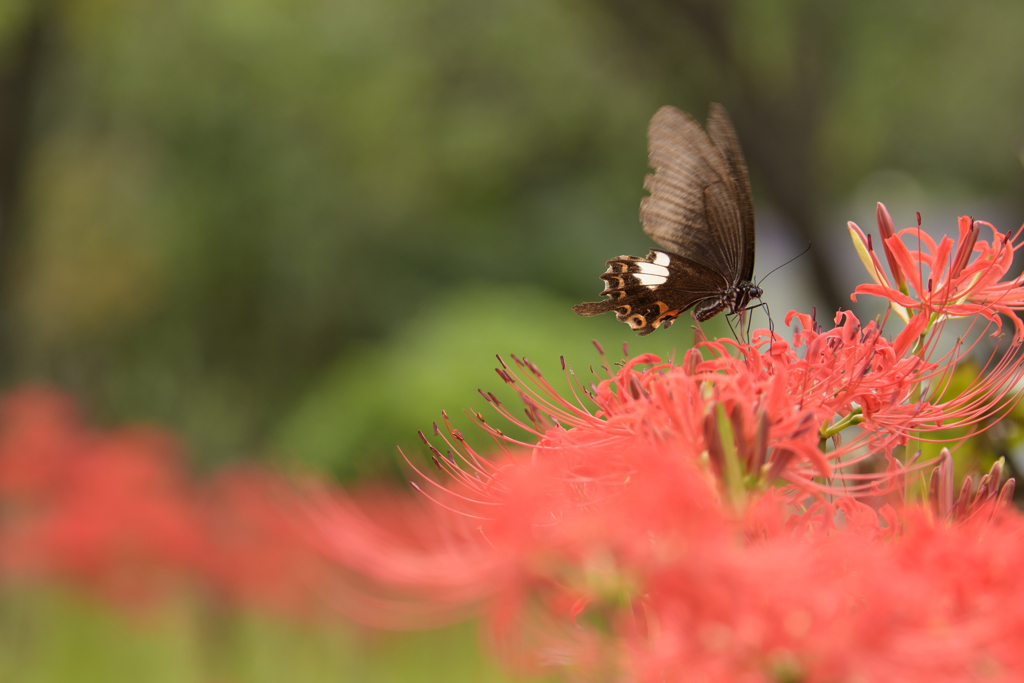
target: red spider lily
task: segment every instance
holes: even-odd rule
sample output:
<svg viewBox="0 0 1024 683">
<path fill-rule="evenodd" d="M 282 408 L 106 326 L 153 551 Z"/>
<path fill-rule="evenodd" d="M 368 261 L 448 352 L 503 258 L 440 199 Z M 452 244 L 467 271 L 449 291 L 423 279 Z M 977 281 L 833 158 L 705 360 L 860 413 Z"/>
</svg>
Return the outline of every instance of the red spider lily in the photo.
<svg viewBox="0 0 1024 683">
<path fill-rule="evenodd" d="M 933 371 L 917 375 L 913 382 L 921 396 L 916 404 L 897 407 L 895 420 L 887 420 L 884 429 L 905 439 L 912 433 L 917 439 L 929 441 L 928 433 L 963 426 L 973 426 L 1011 410 L 1021 396 L 1014 390 L 1024 375 L 1024 323 L 1014 312 L 1024 308 L 1024 276 L 1003 281 L 1018 248 L 1024 227 L 1013 236 L 999 233 L 988 223 L 961 216 L 959 222 L 960 238 L 955 251 L 953 239 L 943 236 L 937 245 L 920 227 L 893 234 L 892 220 L 882 204 L 878 204 L 878 223 L 884 250 L 898 286 L 890 284 L 873 249 L 871 240 L 853 222 L 848 225 L 856 248 L 875 284 L 858 285 L 854 294 L 869 294 L 887 298 L 893 310 L 908 323 L 901 337 L 912 343 L 914 334 L 921 334 L 913 353 L 923 359 L 933 351 L 945 319 L 983 316 L 989 323 L 984 330 L 995 336 L 1001 328 L 1000 313 L 1010 316 L 1017 331 L 1009 348 L 993 350 L 979 379 L 957 398 L 944 402 L 939 399 L 951 369 L 959 359 L 975 349 L 977 340 L 965 347 L 960 340 L 950 353 L 932 362 Z M 979 241 L 982 225 L 993 230 L 993 242 Z M 902 238 L 916 238 L 920 248 L 911 251 Z"/>
<path fill-rule="evenodd" d="M 938 244 L 918 226 L 892 234 L 892 223 L 884 207 L 879 203 L 879 225 L 884 251 L 897 284 L 890 283 L 874 253 L 870 239 L 853 223 L 849 224 L 851 235 L 875 283 L 857 286 L 853 299 L 859 294 L 869 294 L 887 299 L 899 310 L 918 311 L 931 318 L 930 325 L 942 317 L 953 318 L 983 316 L 1000 328 L 1000 314 L 1007 315 L 1013 321 L 1018 342 L 1024 340 L 1024 322 L 1013 312 L 1024 310 L 1024 280 L 1020 277 L 1003 281 L 1012 264 L 1015 252 L 1024 244 L 1021 239 L 1024 227 L 1015 233 L 1000 234 L 991 224 L 966 217 L 959 218 L 959 242 L 943 235 Z M 993 231 L 992 241 L 979 240 L 982 225 Z M 909 248 L 904 239 L 917 240 L 917 249 Z"/>
<path fill-rule="evenodd" d="M 845 314 L 836 328 L 825 333 L 807 316 L 797 343 L 818 349 L 801 357 L 777 338 L 766 350 L 725 341 L 705 344 L 674 367 L 650 355 L 629 360 L 618 373 L 590 389 L 576 388 L 598 404 L 596 414 L 558 396 L 530 361 L 515 359 L 533 383 L 525 386 L 509 365 L 498 370 L 527 400 L 529 425 L 540 436 L 531 453 L 512 450 L 494 463 L 479 456 L 456 429 L 436 430 L 448 449 L 433 449 L 436 464 L 452 477 L 443 487 L 425 479 L 423 490 L 439 503 L 431 513 L 387 502 L 361 507 L 344 501 L 326 506 L 317 523 L 338 565 L 369 578 L 339 606 L 354 617 L 376 625 L 422 625 L 431 616 L 461 614 L 477 601 L 488 604 L 492 631 L 506 653 L 521 663 L 562 668 L 584 677 L 609 669 L 630 680 L 762 680 L 788 676 L 804 680 L 930 678 L 958 681 L 979 666 L 1013 665 L 1017 630 L 1006 631 L 987 606 L 995 594 L 1011 600 L 1024 592 L 1006 570 L 985 594 L 969 593 L 970 575 L 946 573 L 944 564 L 916 564 L 926 542 L 929 556 L 959 555 L 957 565 L 990 575 L 1002 565 L 995 550 L 1024 528 L 1020 519 L 1001 511 L 980 544 L 980 527 L 997 509 L 983 506 L 993 497 L 979 491 L 976 514 L 962 515 L 959 528 L 936 527 L 927 515 L 885 507 L 880 514 L 850 497 L 800 499 L 812 488 L 809 476 L 823 476 L 839 463 L 818 451 L 806 472 L 797 466 L 808 442 L 818 447 L 820 418 L 849 408 L 851 396 L 864 397 L 888 389 L 876 407 L 861 414 L 868 427 L 893 404 L 908 402 L 908 387 L 892 381 L 935 366 L 896 354 L 906 344 L 861 331 Z M 746 475 L 775 471 L 789 479 L 791 487 L 754 489 L 731 498 L 721 426 L 707 417 L 719 409 L 733 432 L 734 455 Z M 944 646 L 944 638 L 968 638 L 970 645 Z M 711 457 L 716 437 L 722 453 L 718 468 Z M 1017 543 L 1011 551 L 1024 560 L 1024 547 Z M 936 640 L 937 624 L 949 632 Z"/>
<path fill-rule="evenodd" d="M 580 385 L 575 393 L 589 398 L 597 408 L 592 416 L 581 402 L 564 401 L 529 361 L 514 358 L 532 387 L 505 365 L 497 372 L 525 401 L 530 424 L 522 423 L 490 394 L 486 397 L 507 419 L 535 434 L 541 450 L 568 438 L 615 444 L 639 439 L 651 443 L 680 436 L 693 445 L 695 455 L 706 452 L 720 477 L 727 472 L 717 444 L 719 408 L 727 418 L 740 468 L 725 486 L 734 486 L 740 477 L 766 486 L 781 477 L 792 485 L 785 490 L 796 499 L 810 491 L 877 496 L 893 487 L 903 466 L 892 458 L 893 448 L 911 439 L 929 440 L 932 432 L 976 423 L 1009 411 L 1018 397 L 1004 401 L 1024 375 L 1024 349 L 1018 345 L 991 361 L 973 384 L 953 399 L 942 400 L 942 391 L 958 359 L 973 349 L 960 347 L 932 361 L 938 329 L 924 337 L 926 317 L 916 317 L 891 342 L 873 321 L 863 327 L 851 312 L 839 313 L 831 330 L 822 330 L 814 317 L 791 312 L 785 323 L 800 322 L 791 345 L 763 330 L 755 332 L 753 344 L 738 344 L 730 340 L 700 343 L 678 366 L 665 364 L 648 354 L 628 361 L 619 373 L 587 390 Z M 482 474 L 488 482 L 489 467 L 458 433 L 448 440 L 449 454 L 467 450 L 460 462 L 473 463 L 476 474 L 470 478 L 448 458 L 435 451 L 436 464 L 473 487 Z M 890 476 L 867 477 L 852 470 L 862 462 L 880 455 L 889 461 Z M 856 424 L 860 434 L 826 453 L 822 441 Z M 501 444 L 509 438 L 477 418 Z M 918 463 L 912 467 L 918 470 L 932 463 Z"/>
<path fill-rule="evenodd" d="M 571 676 L 646 681 L 699 680 L 962 680 L 978 670 L 1024 673 L 1015 643 L 1024 635 L 1024 622 L 993 607 L 1024 598 L 1014 566 L 1024 560 L 1024 520 L 1015 514 L 978 503 L 979 513 L 965 516 L 956 527 L 939 523 L 925 510 L 884 508 L 881 514 L 849 497 L 830 502 L 826 497 L 795 511 L 793 498 L 773 488 L 749 494 L 736 506 L 701 453 L 708 437 L 676 384 L 669 398 L 682 405 L 669 416 L 660 381 L 691 382 L 701 362 L 689 372 L 639 373 L 632 362 L 591 394 L 604 397 L 606 421 L 573 414 L 578 406 L 545 401 L 548 421 L 574 419 L 575 427 L 550 426 L 531 454 L 512 450 L 496 464 L 476 458 L 458 434 L 449 435 L 452 456 L 438 462 L 454 475 L 445 489 L 435 488 L 434 511 L 407 501 L 394 508 L 395 496 L 357 505 L 344 499 L 326 504 L 316 523 L 339 565 L 368 578 L 338 605 L 352 616 L 379 625 L 422 625 L 429 615 L 459 615 L 477 601 L 487 604 L 490 628 L 506 654 L 522 665 L 561 669 Z M 466 469 L 452 471 L 458 457 Z"/>
<path fill-rule="evenodd" d="M 996 513 L 1012 500 L 1016 482 L 1010 478 L 999 488 L 1002 477 L 1002 460 L 997 461 L 992 467 L 989 473 L 982 477 L 976 491 L 973 489 L 971 477 L 965 477 L 960 493 L 955 499 L 953 495 L 953 471 L 952 458 L 948 449 L 942 448 L 939 464 L 932 472 L 929 484 L 929 497 L 932 507 L 932 512 L 941 519 L 961 521 Z"/>
</svg>

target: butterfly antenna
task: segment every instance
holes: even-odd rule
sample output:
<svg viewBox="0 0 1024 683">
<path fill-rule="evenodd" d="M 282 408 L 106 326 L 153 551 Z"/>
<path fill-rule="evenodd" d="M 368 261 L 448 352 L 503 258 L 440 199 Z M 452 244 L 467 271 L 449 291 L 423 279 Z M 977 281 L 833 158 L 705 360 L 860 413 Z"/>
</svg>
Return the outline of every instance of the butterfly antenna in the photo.
<svg viewBox="0 0 1024 683">
<path fill-rule="evenodd" d="M 812 244 L 809 242 L 806 248 L 799 254 L 777 267 L 772 270 L 767 274 L 761 278 L 757 285 L 758 286 L 766 280 L 768 276 L 785 266 L 793 262 L 799 258 L 806 254 L 810 251 Z"/>
</svg>

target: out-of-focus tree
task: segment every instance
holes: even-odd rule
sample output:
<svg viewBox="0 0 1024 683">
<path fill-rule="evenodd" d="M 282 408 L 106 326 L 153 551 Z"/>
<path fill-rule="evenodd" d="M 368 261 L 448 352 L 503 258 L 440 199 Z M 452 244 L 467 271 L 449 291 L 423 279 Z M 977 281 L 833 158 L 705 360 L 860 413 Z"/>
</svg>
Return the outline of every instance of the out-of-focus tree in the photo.
<svg viewBox="0 0 1024 683">
<path fill-rule="evenodd" d="M 231 457 L 253 450 L 326 364 L 357 342 L 384 338 L 437 293 L 467 282 L 530 283 L 597 293 L 596 269 L 607 256 L 608 235 L 621 231 L 636 251 L 644 248 L 634 212 L 644 165 L 644 124 L 657 102 L 644 80 L 638 82 L 570 10 L 543 2 L 342 3 L 313 0 L 238 3 L 108 2 L 84 1 L 59 5 L 39 98 L 24 202 L 29 238 L 17 256 L 15 378 L 44 375 L 77 389 L 102 414 L 119 418 L 149 416 L 182 426 L 205 453 Z M 471 335 L 474 311 L 464 311 L 464 328 Z"/>
<path fill-rule="evenodd" d="M 18 211 L 23 188 L 30 131 L 32 105 L 38 84 L 43 50 L 43 35 L 48 13 L 43 5 L 26 0 L 6 3 L 0 10 L 0 371 L 10 371 L 11 323 L 9 313 L 9 296 L 4 296 L 13 286 L 11 268 L 13 251 L 17 243 Z"/>
</svg>

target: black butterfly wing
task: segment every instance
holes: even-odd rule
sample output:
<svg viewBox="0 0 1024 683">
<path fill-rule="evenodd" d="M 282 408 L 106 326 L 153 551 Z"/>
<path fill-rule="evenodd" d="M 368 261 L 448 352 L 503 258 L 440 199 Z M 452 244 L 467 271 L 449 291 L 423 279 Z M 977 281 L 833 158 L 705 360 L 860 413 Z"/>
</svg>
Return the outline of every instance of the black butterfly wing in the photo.
<svg viewBox="0 0 1024 683">
<path fill-rule="evenodd" d="M 649 334 L 662 325 L 666 327 L 682 312 L 703 301 L 717 302 L 729 284 L 722 275 L 692 260 L 653 249 L 646 259 L 625 255 L 607 262 L 608 270 L 600 276 L 607 284 L 601 294 L 611 298 L 599 302 L 583 303 L 573 307 L 578 315 L 591 316 L 614 311 L 618 320 L 626 323 L 641 336 Z"/>
<path fill-rule="evenodd" d="M 667 250 L 725 276 L 730 286 L 752 277 L 754 240 L 752 206 L 748 177 L 736 135 L 725 111 L 720 105 L 711 105 L 707 132 L 687 114 L 671 106 L 661 107 L 649 124 L 649 165 L 656 171 L 646 177 L 644 187 L 651 193 L 641 201 L 640 215 L 644 231 L 655 241 Z"/>
<path fill-rule="evenodd" d="M 708 135 L 728 164 L 736 192 L 734 196 L 739 215 L 743 249 L 740 275 L 742 279 L 749 282 L 753 277 L 755 246 L 754 214 L 750 182 L 747 168 L 737 134 L 724 107 L 717 103 L 711 103 L 709 110 L 707 129 Z"/>
</svg>

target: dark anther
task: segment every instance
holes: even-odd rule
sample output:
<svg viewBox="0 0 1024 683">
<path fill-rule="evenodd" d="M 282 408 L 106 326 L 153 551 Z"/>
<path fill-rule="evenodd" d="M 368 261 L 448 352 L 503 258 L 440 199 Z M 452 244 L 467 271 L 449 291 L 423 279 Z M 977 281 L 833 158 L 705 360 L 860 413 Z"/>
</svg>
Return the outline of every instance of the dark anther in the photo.
<svg viewBox="0 0 1024 683">
<path fill-rule="evenodd" d="M 560 356 L 560 361 L 562 370 L 564 371 L 566 368 L 565 359 L 564 361 L 564 356 Z"/>
<path fill-rule="evenodd" d="M 425 444 L 429 446 L 429 442 L 422 431 L 423 430 L 419 430 L 417 433 L 421 439 L 424 443 Z"/>
</svg>

